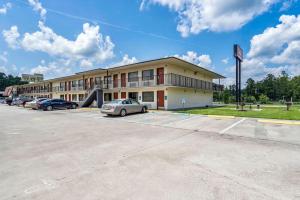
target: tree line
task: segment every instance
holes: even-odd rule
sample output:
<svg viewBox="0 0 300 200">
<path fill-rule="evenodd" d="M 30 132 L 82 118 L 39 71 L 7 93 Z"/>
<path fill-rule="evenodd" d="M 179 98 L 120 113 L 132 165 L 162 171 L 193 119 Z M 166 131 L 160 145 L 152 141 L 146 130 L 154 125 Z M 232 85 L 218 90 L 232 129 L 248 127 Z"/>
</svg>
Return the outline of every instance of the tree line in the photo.
<svg viewBox="0 0 300 200">
<path fill-rule="evenodd" d="M 272 102 L 281 102 L 281 103 L 293 101 L 294 102 L 300 102 L 300 76 L 290 77 L 285 71 L 281 71 L 283 72 L 278 76 L 274 76 L 273 74 L 268 74 L 266 77 L 259 81 L 256 81 L 250 78 L 246 81 L 246 86 L 242 90 L 242 101 L 246 103 L 263 103 L 261 104 Z M 235 85 L 229 85 L 221 92 L 214 92 L 214 101 L 221 101 L 225 103 L 235 103 L 235 96 L 236 92 L 235 89 Z"/>
<path fill-rule="evenodd" d="M 0 91 L 4 91 L 6 87 L 14 85 L 19 85 L 26 84 L 29 82 L 25 81 L 23 81 L 22 82 L 21 77 L 10 75 L 6 75 L 5 73 L 1 72 L 0 73 Z"/>
</svg>

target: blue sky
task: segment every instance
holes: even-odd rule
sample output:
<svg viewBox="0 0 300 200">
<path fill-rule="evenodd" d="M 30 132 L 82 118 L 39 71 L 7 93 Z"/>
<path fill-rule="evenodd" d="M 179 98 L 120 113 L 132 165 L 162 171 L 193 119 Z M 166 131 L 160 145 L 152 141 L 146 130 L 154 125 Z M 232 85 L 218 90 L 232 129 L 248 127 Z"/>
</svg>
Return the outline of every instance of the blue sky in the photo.
<svg viewBox="0 0 300 200">
<path fill-rule="evenodd" d="M 293 76 L 300 74 L 300 38 L 299 34 L 300 26 L 300 3 L 296 0 L 248 0 L 242 1 L 236 0 L 224 1 L 218 0 L 212 1 L 202 0 L 118 0 L 114 1 L 96 0 L 75 1 L 67 0 L 0 0 L 0 71 L 14 74 L 40 72 L 44 73 L 47 78 L 71 74 L 75 72 L 101 67 L 105 67 L 175 55 L 182 58 L 220 73 L 228 77 L 225 83 L 232 83 L 234 77 L 233 72 L 234 60 L 232 56 L 232 45 L 237 42 L 244 49 L 245 57 L 243 68 L 244 81 L 249 77 L 260 79 L 268 73 L 279 74 L 283 69 Z"/>
</svg>

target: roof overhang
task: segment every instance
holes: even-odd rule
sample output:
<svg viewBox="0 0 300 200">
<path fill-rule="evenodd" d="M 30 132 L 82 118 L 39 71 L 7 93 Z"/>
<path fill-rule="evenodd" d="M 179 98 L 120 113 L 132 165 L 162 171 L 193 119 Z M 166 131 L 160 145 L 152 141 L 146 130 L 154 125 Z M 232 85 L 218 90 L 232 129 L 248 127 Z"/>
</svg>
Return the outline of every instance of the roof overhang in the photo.
<svg viewBox="0 0 300 200">
<path fill-rule="evenodd" d="M 172 64 L 187 68 L 188 68 L 196 72 L 200 72 L 209 76 L 213 78 L 214 79 L 221 79 L 226 78 L 226 77 L 222 75 L 205 68 L 194 64 L 178 58 L 176 57 L 169 57 L 166 59 L 169 59 L 169 63 Z"/>
<path fill-rule="evenodd" d="M 113 67 L 94 69 L 95 70 L 84 71 L 76 73 L 78 75 L 87 75 L 99 73 L 108 71 L 111 72 L 116 71 L 122 69 L 127 69 L 145 66 L 150 66 L 162 64 L 168 64 L 175 65 L 183 67 L 190 69 L 194 71 L 203 73 L 213 78 L 214 79 L 222 79 L 227 77 L 224 77 L 224 76 L 212 71 L 205 68 L 175 57 L 165 57 L 167 58 L 163 58 L 145 61 L 140 62 L 131 64 Z"/>
<path fill-rule="evenodd" d="M 222 79 L 227 77 L 224 77 L 224 76 L 212 71 L 205 68 L 175 57 L 167 57 L 163 58 L 157 59 L 152 60 L 144 61 L 136 63 L 125 65 L 113 67 L 105 68 L 100 68 L 76 73 L 73 75 L 62 77 L 51 79 L 45 80 L 41 82 L 22 85 L 23 86 L 32 86 L 49 83 L 55 81 L 63 81 L 67 79 L 74 78 L 81 78 L 86 75 L 92 75 L 100 73 L 113 72 L 122 69 L 127 69 L 145 66 L 151 66 L 163 64 L 168 65 L 168 64 L 182 67 L 198 72 L 202 73 L 212 78 L 213 79 Z"/>
</svg>

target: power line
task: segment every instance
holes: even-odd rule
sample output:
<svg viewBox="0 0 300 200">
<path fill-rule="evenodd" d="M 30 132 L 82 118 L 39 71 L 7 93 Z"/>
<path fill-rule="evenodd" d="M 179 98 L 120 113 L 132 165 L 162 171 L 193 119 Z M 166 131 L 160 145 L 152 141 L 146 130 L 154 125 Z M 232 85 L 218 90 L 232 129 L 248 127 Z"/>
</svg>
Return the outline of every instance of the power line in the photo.
<svg viewBox="0 0 300 200">
<path fill-rule="evenodd" d="M 117 29 L 134 33 L 139 34 L 145 35 L 151 37 L 164 40 L 173 41 L 179 43 L 185 44 L 193 46 L 197 46 L 196 45 L 192 43 L 188 43 L 180 40 L 171 38 L 163 35 L 151 33 L 140 30 L 135 30 L 127 27 L 114 24 L 101 20 L 96 19 L 92 19 L 80 16 L 75 15 L 57 10 L 45 7 L 43 8 L 46 9 L 48 13 L 49 12 L 63 16 L 74 19 L 84 21 L 90 22 L 94 24 L 99 24 L 111 27 Z M 30 7 L 32 6 L 28 3 L 21 0 L 14 0 L 22 4 Z"/>
</svg>

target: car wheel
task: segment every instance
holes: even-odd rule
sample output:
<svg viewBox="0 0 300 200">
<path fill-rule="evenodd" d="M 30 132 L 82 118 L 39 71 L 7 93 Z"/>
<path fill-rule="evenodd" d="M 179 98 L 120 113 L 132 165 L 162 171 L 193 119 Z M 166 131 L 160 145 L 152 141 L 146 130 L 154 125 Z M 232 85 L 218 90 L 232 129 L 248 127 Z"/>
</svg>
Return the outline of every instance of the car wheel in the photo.
<svg viewBox="0 0 300 200">
<path fill-rule="evenodd" d="M 52 111 L 53 109 L 53 107 L 51 106 L 47 106 L 47 111 Z"/>
<path fill-rule="evenodd" d="M 74 103 L 72 106 L 72 109 L 76 109 L 77 107 Z"/>
<path fill-rule="evenodd" d="M 122 109 L 120 112 L 120 116 L 123 117 L 127 115 L 125 114 L 127 114 L 125 109 Z"/>
<path fill-rule="evenodd" d="M 142 107 L 141 113 L 145 113 L 146 111 L 145 107 Z"/>
</svg>

